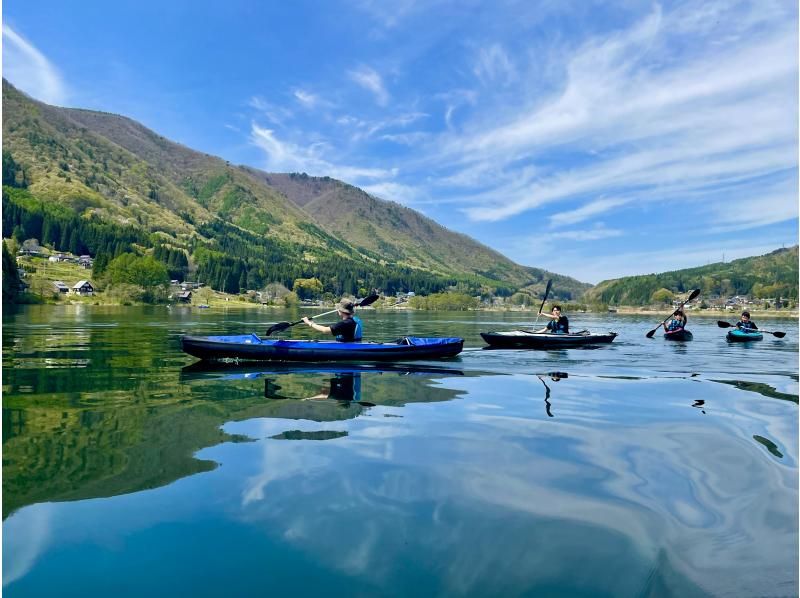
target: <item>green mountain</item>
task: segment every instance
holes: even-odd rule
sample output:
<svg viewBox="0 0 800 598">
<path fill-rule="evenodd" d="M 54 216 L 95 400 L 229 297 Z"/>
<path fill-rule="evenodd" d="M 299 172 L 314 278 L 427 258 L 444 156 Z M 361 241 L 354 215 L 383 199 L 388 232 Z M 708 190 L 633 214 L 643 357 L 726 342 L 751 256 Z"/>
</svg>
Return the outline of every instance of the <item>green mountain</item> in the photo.
<svg viewBox="0 0 800 598">
<path fill-rule="evenodd" d="M 454 233 L 410 209 L 371 197 L 360 189 L 332 179 L 293 174 L 271 174 L 236 165 L 170 141 L 130 119 L 109 113 L 55 107 L 30 99 L 3 80 L 3 168 L 4 236 L 9 237 L 17 227 L 21 236 L 34 237 L 63 250 L 114 255 L 127 251 L 152 254 L 171 265 L 171 275 L 190 275 L 218 289 L 234 292 L 276 281 L 291 286 L 295 279 L 317 277 L 332 294 L 357 293 L 363 288 L 433 292 L 456 285 L 474 292 L 491 287 L 505 295 L 528 285 L 539 285 L 549 273 L 521 266 L 464 235 Z M 587 286 L 567 277 L 559 277 L 553 291 L 563 298 L 578 297 Z"/>
<path fill-rule="evenodd" d="M 727 297 L 738 295 L 747 295 L 763 298 L 781 298 L 798 301 L 798 246 L 776 250 L 766 255 L 740 259 L 729 262 L 721 262 L 698 267 L 662 273 L 627 277 L 603 281 L 587 292 L 583 301 L 627 305 L 643 305 L 655 302 L 654 294 L 664 289 L 673 293 L 683 293 L 691 289 L 700 288 L 704 298 Z"/>
</svg>

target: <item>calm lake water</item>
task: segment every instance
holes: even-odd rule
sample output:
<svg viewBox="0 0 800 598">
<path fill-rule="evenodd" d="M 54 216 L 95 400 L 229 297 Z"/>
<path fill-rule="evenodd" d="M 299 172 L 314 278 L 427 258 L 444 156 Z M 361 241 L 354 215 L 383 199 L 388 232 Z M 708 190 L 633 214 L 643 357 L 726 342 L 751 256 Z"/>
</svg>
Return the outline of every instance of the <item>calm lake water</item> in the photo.
<svg viewBox="0 0 800 598">
<path fill-rule="evenodd" d="M 479 332 L 531 322 L 530 315 L 499 313 L 362 312 L 367 339 L 389 340 L 404 334 L 465 337 L 465 351 L 454 360 L 368 368 L 344 366 L 198 368 L 179 348 L 180 334 L 262 333 L 271 322 L 297 319 L 297 311 L 34 306 L 3 314 L 3 591 L 5 596 L 280 595 L 725 596 L 798 595 L 798 333 L 796 320 L 758 320 L 762 329 L 788 332 L 783 341 L 766 334 L 762 343 L 728 344 L 713 318 L 689 317 L 694 342 L 676 343 L 644 338 L 658 318 L 569 314 L 572 328 L 620 332 L 614 344 L 596 349 L 545 351 L 483 350 Z M 311 329 L 295 327 L 292 338 L 313 338 Z"/>
</svg>

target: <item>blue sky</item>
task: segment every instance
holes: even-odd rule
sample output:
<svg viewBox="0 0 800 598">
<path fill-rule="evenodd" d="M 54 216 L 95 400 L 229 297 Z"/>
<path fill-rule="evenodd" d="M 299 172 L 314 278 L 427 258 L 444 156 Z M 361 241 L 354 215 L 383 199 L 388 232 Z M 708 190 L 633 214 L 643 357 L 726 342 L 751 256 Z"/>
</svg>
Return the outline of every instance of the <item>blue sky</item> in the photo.
<svg viewBox="0 0 800 598">
<path fill-rule="evenodd" d="M 294 171 L 338 178 L 420 211 L 452 229 L 470 235 L 522 264 L 542 267 L 589 282 L 623 275 L 663 271 L 758 254 L 798 243 L 798 17 L 796 1 L 721 2 L 557 1 L 484 2 L 429 0 L 326 2 L 54 2 L 7 0 L 3 4 L 3 75 L 33 97 L 55 104 L 121 113 L 188 147 L 270 171 Z"/>
</svg>

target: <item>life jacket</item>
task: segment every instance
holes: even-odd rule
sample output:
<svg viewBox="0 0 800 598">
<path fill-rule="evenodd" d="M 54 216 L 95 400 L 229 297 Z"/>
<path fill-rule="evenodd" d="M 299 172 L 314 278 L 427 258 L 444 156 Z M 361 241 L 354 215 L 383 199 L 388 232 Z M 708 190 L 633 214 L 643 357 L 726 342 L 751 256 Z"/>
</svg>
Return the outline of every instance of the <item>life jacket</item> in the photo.
<svg viewBox="0 0 800 598">
<path fill-rule="evenodd" d="M 745 322 L 741 321 L 736 324 L 737 329 L 738 328 L 744 330 L 757 330 L 757 326 L 751 321 L 750 321 Z"/>
<path fill-rule="evenodd" d="M 566 317 L 562 316 L 557 320 L 553 320 L 549 322 L 547 327 L 551 330 L 552 333 L 561 334 L 568 334 L 568 324 L 565 326 L 561 319 Z"/>
<path fill-rule="evenodd" d="M 335 337 L 337 341 L 344 342 L 353 342 L 362 340 L 363 329 L 361 320 L 357 316 L 353 315 L 351 319 L 356 323 L 352 341 L 346 341 L 342 335 L 338 335 Z"/>
<path fill-rule="evenodd" d="M 671 331 L 679 330 L 683 328 L 684 328 L 684 324 L 683 320 L 674 319 L 669 322 L 668 326 L 668 330 Z"/>
</svg>

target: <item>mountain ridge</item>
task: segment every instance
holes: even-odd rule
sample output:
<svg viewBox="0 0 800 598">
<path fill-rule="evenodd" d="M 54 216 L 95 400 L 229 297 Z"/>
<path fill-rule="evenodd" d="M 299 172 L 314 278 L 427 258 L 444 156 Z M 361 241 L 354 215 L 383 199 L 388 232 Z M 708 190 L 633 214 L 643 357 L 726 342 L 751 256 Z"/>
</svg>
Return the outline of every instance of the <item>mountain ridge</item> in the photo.
<svg viewBox="0 0 800 598">
<path fill-rule="evenodd" d="M 443 289 L 459 281 L 473 291 L 488 288 L 507 294 L 525 286 L 539 284 L 546 271 L 516 264 L 503 255 L 408 208 L 372 197 L 361 189 L 333 179 L 313 179 L 336 197 L 334 202 L 308 190 L 309 201 L 300 201 L 298 192 L 269 180 L 271 175 L 248 166 L 238 166 L 167 139 L 128 117 L 84 109 L 55 107 L 33 100 L 3 80 L 4 168 L 6 158 L 28 177 L 27 191 L 34 198 L 68 208 L 83 220 L 94 218 L 120 226 L 135 226 L 151 237 L 142 251 L 160 242 L 186 254 L 191 262 L 198 243 L 217 253 L 227 244 L 223 234 L 250 239 L 243 244 L 268 244 L 279 260 L 293 262 L 282 270 L 324 277 L 323 263 L 330 268 L 334 257 L 356 271 L 361 284 L 404 275 L 429 280 L 427 287 Z M 350 203 L 361 220 L 370 210 L 382 218 L 361 228 L 331 216 L 337 203 Z M 246 263 L 223 266 L 253 272 L 253 283 L 271 277 L 270 264 L 250 251 Z M 556 274 L 564 297 L 575 297 L 590 285 Z M 212 258 L 220 262 L 237 258 L 223 250 Z M 333 293 L 344 288 L 336 281 L 323 281 Z M 409 281 L 396 280 L 396 286 L 408 287 Z M 280 182 L 292 175 L 276 174 Z"/>
</svg>

